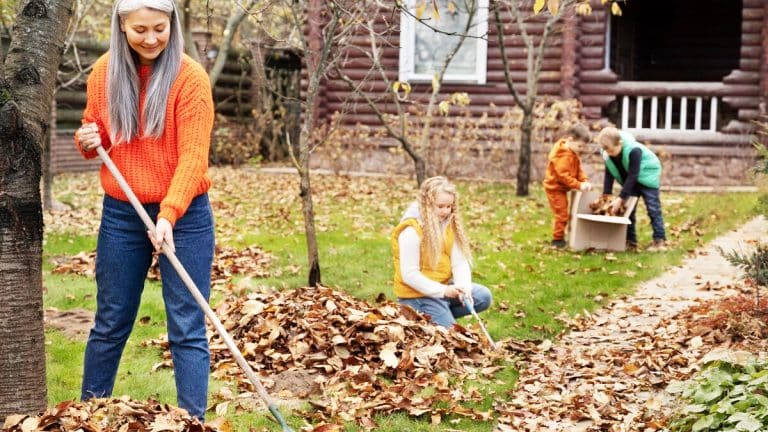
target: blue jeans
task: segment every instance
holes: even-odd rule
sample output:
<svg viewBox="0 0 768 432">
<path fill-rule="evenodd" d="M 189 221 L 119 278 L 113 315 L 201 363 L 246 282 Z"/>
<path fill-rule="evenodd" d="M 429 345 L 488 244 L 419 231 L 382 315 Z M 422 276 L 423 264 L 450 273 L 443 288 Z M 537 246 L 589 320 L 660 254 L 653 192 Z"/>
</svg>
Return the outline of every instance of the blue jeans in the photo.
<svg viewBox="0 0 768 432">
<path fill-rule="evenodd" d="M 666 240 L 664 223 L 661 206 L 660 195 L 660 190 L 657 188 L 649 188 L 638 185 L 639 194 L 642 198 L 645 204 L 646 209 L 651 222 L 654 240 Z M 635 223 L 636 219 L 635 214 L 637 207 L 635 207 L 629 217 L 631 222 L 627 230 L 627 242 L 637 243 L 637 239 Z"/>
<path fill-rule="evenodd" d="M 120 358 L 137 316 L 141 296 L 154 249 L 147 235 L 147 230 L 130 203 L 105 196 L 97 246 L 96 271 L 97 295 L 97 310 L 85 351 L 84 369 L 81 399 L 111 396 Z M 204 314 L 166 257 L 161 254 L 160 267 L 169 341 L 174 365 L 178 405 L 203 421 L 207 405 L 207 391 L 210 367 L 210 357 L 207 339 Z M 176 222 L 173 232 L 176 254 L 204 297 L 208 300 L 210 293 L 211 266 L 214 252 L 214 228 L 212 211 L 207 194 L 201 194 L 193 200 L 185 214 Z M 159 204 L 148 204 L 144 206 L 154 221 L 159 211 Z"/>
<path fill-rule="evenodd" d="M 461 304 L 458 299 L 446 298 L 418 297 L 420 298 L 398 298 L 399 303 L 407 305 L 419 312 L 429 315 L 434 323 L 444 327 L 450 328 L 456 323 L 456 319 L 470 314 L 469 309 Z M 480 312 L 489 308 L 492 302 L 492 295 L 489 289 L 485 286 L 472 283 L 472 296 L 476 312 Z"/>
</svg>

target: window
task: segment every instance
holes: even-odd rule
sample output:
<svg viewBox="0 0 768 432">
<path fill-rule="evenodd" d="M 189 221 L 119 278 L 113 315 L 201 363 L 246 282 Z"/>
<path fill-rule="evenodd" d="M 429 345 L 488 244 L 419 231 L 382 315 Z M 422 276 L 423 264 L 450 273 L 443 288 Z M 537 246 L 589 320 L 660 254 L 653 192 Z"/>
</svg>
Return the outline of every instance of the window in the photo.
<svg viewBox="0 0 768 432">
<path fill-rule="evenodd" d="M 467 6 L 470 0 L 437 0 L 439 16 L 435 16 L 431 1 L 427 1 L 427 6 L 421 16 L 424 22 L 418 22 L 415 17 L 417 4 L 421 4 L 426 0 L 407 0 L 405 4 L 409 12 L 401 12 L 401 22 L 399 72 L 399 80 L 404 82 L 421 81 L 431 82 L 434 75 L 441 66 L 447 55 L 460 40 L 459 36 L 446 34 L 433 30 L 430 26 L 447 33 L 461 34 L 464 30 L 469 16 Z M 470 29 L 470 36 L 465 39 L 462 46 L 452 60 L 444 76 L 444 82 L 464 82 L 482 84 L 486 82 L 488 10 L 488 0 L 475 0 L 478 8 L 473 19 L 473 25 Z"/>
</svg>

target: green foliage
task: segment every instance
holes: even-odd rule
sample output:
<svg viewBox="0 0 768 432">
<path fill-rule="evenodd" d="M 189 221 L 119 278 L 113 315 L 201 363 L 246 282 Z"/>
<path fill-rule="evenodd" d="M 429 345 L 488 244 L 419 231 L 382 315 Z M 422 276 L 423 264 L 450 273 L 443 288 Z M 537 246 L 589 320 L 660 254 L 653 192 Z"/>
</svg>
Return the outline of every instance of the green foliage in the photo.
<svg viewBox="0 0 768 432">
<path fill-rule="evenodd" d="M 745 431 L 759 431 L 768 429 L 768 386 L 768 363 L 760 363 L 741 365 L 723 361 L 718 361 L 709 364 L 695 377 L 685 382 L 673 382 L 666 391 L 679 395 L 681 405 L 676 416 L 669 424 L 667 431 L 672 432 Z"/>
<path fill-rule="evenodd" d="M 744 253 L 737 251 L 726 252 L 720 249 L 722 255 L 731 264 L 744 270 L 745 276 L 759 286 L 768 286 L 768 244 L 758 244 L 754 252 L 750 254 Z"/>
</svg>

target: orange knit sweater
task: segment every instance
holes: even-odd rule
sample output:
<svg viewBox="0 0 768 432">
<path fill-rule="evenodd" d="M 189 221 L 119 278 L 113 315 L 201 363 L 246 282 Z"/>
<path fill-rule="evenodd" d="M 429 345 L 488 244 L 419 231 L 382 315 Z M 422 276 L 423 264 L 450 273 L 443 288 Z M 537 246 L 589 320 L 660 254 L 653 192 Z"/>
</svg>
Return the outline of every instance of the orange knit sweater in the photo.
<svg viewBox="0 0 768 432">
<path fill-rule="evenodd" d="M 96 61 L 87 82 L 87 103 L 83 115 L 83 124 L 94 122 L 98 124 L 103 147 L 110 151 L 110 156 L 138 198 L 143 203 L 160 203 L 158 218 L 165 218 L 173 224 L 185 213 L 194 197 L 207 191 L 212 184 L 207 172 L 209 147 L 214 117 L 214 108 L 208 74 L 200 65 L 189 57 L 184 55 L 178 76 L 170 89 L 163 133 L 159 138 L 140 137 L 113 147 L 108 133 L 109 117 L 107 102 L 107 75 L 109 52 Z M 100 180 L 106 194 L 120 200 L 129 201 L 117 182 L 103 163 L 100 172 Z M 140 81 L 139 130 L 143 130 L 142 112 L 148 83 L 151 75 L 151 66 L 140 65 L 138 73 Z M 97 157 L 96 151 L 83 152 L 76 139 L 77 147 L 86 158 Z"/>
</svg>

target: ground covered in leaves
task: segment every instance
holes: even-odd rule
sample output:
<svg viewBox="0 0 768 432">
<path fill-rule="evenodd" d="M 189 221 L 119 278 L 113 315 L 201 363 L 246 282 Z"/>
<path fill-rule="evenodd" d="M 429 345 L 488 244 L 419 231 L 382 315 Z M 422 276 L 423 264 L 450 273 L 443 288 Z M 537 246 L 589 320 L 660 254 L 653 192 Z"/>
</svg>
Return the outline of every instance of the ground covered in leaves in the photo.
<svg viewBox="0 0 768 432">
<path fill-rule="evenodd" d="M 556 339 L 562 325 L 552 319 L 561 309 L 571 315 L 585 308 L 591 310 L 649 277 L 704 240 L 732 215 L 741 197 L 721 196 L 711 197 L 665 194 L 664 203 L 672 252 L 656 255 L 637 253 L 573 253 L 548 249 L 549 212 L 542 195 L 513 199 L 510 186 L 461 182 L 463 216 L 476 250 L 475 276 L 493 291 L 495 304 L 482 316 L 494 337 L 537 338 L 535 342 L 517 343 L 505 338 L 501 352 L 488 351 L 472 318 L 461 321 L 466 327 L 449 336 L 416 315 L 405 313 L 394 303 L 374 300 L 381 292 L 391 296 L 391 262 L 388 235 L 415 193 L 411 181 L 395 178 L 369 179 L 323 176 L 313 178 L 317 230 L 320 237 L 324 280 L 334 288 L 286 290 L 304 284 L 305 248 L 296 176 L 212 168 L 215 186 L 210 195 L 216 221 L 218 250 L 214 271 L 214 301 L 228 329 L 293 424 L 320 431 L 372 429 L 387 431 L 416 430 L 520 430 L 533 417 L 596 428 L 616 430 L 629 413 L 640 412 L 637 401 L 662 387 L 656 381 L 696 370 L 686 352 L 701 339 L 702 347 L 718 340 L 673 321 L 641 331 L 633 331 L 620 343 L 583 338 L 584 351 L 570 352 L 571 339 Z M 73 176 L 56 194 L 72 208 L 64 213 L 46 213 L 46 272 L 46 306 L 55 306 L 64 314 L 76 308 L 93 309 L 93 250 L 98 229 L 100 192 L 95 177 Z M 125 375 L 117 377 L 120 394 L 174 401 L 173 377 L 167 357 L 158 363 L 158 351 L 139 344 L 163 332 L 162 302 L 155 283 L 147 285 L 140 319 L 122 365 Z M 224 417 L 233 422 L 232 430 L 274 429 L 274 425 L 216 335 L 210 333 L 214 373 L 209 418 Z M 82 347 L 52 332 L 48 334 L 53 405 L 73 395 L 79 383 L 72 371 L 81 368 Z M 624 320 L 603 320 L 596 314 L 582 322 L 605 329 L 623 329 Z M 624 321 L 655 314 L 652 306 L 642 313 L 628 305 Z M 251 278 L 276 289 L 254 287 L 238 278 Z M 513 365 L 521 366 L 522 382 L 512 391 L 517 374 Z M 650 230 L 640 230 L 641 243 L 649 241 Z M 558 378 L 552 383 L 540 377 L 547 374 Z M 725 322 L 716 316 L 711 323 Z M 549 388 L 563 390 L 559 396 Z"/>
<path fill-rule="evenodd" d="M 386 300 L 373 305 L 329 288 L 320 287 L 278 292 L 262 292 L 230 297 L 216 307 L 217 314 L 254 370 L 268 376 L 268 386 L 272 387 L 297 371 L 304 372 L 296 388 L 283 388 L 276 396 L 288 398 L 309 398 L 313 410 L 305 414 L 321 424 L 355 422 L 367 429 L 376 428 L 375 415 L 402 411 L 414 416 L 429 415 L 436 422 L 448 415 L 454 414 L 484 421 L 491 420 L 492 412 L 467 408 L 467 402 L 480 402 L 483 398 L 477 388 L 464 388 L 467 382 L 481 383 L 492 379 L 494 374 L 519 346 L 502 343 L 499 350 L 493 352 L 477 328 L 467 328 L 457 325 L 450 331 L 435 325 L 414 310 Z M 218 335 L 210 331 L 213 376 L 238 383 L 241 390 L 254 391 Z M 254 397 L 249 392 L 240 397 L 228 392 L 220 392 L 214 410 L 225 413 L 230 405 L 243 405 L 242 399 Z M 166 360 L 160 366 L 171 366 L 170 351 L 165 351 Z M 165 339 L 150 342 L 168 348 Z M 315 385 L 308 388 L 307 379 Z"/>
<path fill-rule="evenodd" d="M 208 432 L 229 430 L 220 428 L 221 421 L 204 424 L 193 418 L 184 410 L 154 401 L 138 402 L 125 397 L 116 399 L 92 399 L 86 402 L 65 401 L 37 416 L 19 415 L 12 415 L 6 418 L 2 430 L 9 432 L 53 431 L 106 432 L 151 431 L 184 432 Z"/>
</svg>

